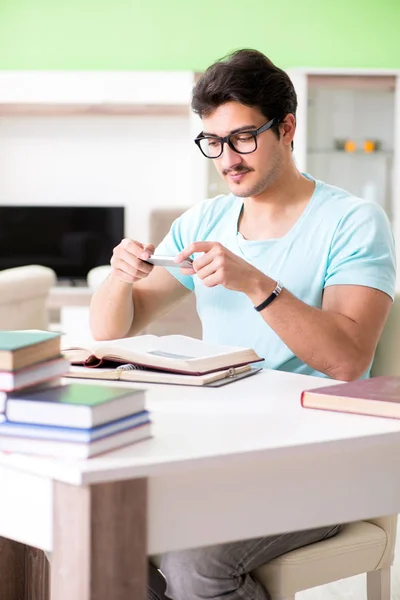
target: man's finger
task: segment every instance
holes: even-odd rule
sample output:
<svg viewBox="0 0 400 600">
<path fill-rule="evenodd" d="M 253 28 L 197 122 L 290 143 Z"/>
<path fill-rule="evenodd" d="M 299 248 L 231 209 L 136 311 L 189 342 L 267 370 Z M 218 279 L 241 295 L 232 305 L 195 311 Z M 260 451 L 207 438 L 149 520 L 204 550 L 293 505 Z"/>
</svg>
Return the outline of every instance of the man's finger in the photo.
<svg viewBox="0 0 400 600">
<path fill-rule="evenodd" d="M 139 258 L 144 260 L 148 260 L 155 250 L 155 246 L 152 244 L 147 244 L 144 248 L 143 252 L 140 254 Z"/>
<path fill-rule="evenodd" d="M 122 247 L 129 252 L 134 255 L 137 256 L 142 252 L 144 248 L 144 244 L 143 244 L 139 242 L 128 238 L 124 238 L 121 242 Z"/>
<path fill-rule="evenodd" d="M 188 268 L 184 267 L 186 268 L 180 268 L 181 273 L 184 275 L 193 275 L 195 274 L 195 270 L 192 268 Z"/>
<path fill-rule="evenodd" d="M 192 254 L 202 252 L 207 252 L 213 248 L 218 242 L 209 242 L 203 241 L 205 242 L 194 242 L 182 250 L 175 258 L 175 262 L 179 263 L 188 258 Z"/>
</svg>

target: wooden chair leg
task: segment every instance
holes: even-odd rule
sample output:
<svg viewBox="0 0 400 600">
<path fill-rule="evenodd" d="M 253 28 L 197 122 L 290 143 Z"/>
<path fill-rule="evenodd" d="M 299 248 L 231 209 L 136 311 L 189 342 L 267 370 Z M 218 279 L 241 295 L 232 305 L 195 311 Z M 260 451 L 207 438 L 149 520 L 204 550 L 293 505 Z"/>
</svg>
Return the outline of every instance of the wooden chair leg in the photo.
<svg viewBox="0 0 400 600">
<path fill-rule="evenodd" d="M 390 600 L 391 583 L 390 574 L 390 567 L 386 567 L 386 568 L 375 571 L 369 572 L 367 574 L 367 600 Z"/>
</svg>

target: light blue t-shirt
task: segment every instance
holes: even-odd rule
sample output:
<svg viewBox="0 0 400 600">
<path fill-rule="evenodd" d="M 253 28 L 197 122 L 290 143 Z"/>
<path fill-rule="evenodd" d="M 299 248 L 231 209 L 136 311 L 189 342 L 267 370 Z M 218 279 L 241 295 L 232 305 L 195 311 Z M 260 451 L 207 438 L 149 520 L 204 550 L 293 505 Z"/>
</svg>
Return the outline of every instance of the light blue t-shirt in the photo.
<svg viewBox="0 0 400 600">
<path fill-rule="evenodd" d="M 246 240 L 238 231 L 238 221 L 244 201 L 233 195 L 221 196 L 196 204 L 174 222 L 168 234 L 156 250 L 158 254 L 174 256 L 194 241 L 217 241 L 273 279 L 278 280 L 295 296 L 310 306 L 321 308 L 323 289 L 328 286 L 347 284 L 366 286 L 380 290 L 394 298 L 396 269 L 394 241 L 388 219 L 382 208 L 375 203 L 358 198 L 341 189 L 316 180 L 314 193 L 303 213 L 287 234 L 280 238 L 257 241 Z M 220 285 L 210 288 L 206 287 L 196 275 L 184 276 L 179 269 L 169 269 L 170 273 L 196 294 L 197 310 L 202 323 L 204 340 L 213 343 L 253 348 L 264 361 L 263 365 L 267 368 L 320 376 L 325 376 L 298 359 L 254 308 L 252 302 L 244 293 L 229 290 Z"/>
</svg>

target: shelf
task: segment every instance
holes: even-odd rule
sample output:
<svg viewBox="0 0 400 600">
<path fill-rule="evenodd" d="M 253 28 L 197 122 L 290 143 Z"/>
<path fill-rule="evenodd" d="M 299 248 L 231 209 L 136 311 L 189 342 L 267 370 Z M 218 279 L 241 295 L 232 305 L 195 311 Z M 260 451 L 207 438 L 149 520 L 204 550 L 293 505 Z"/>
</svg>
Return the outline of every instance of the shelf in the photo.
<svg viewBox="0 0 400 600">
<path fill-rule="evenodd" d="M 387 158 L 393 157 L 393 151 L 385 151 L 381 150 L 373 152 L 368 153 L 361 150 L 357 150 L 353 152 L 347 152 L 343 150 L 329 149 L 307 149 L 307 154 L 310 155 L 328 154 L 329 155 L 352 156 L 356 156 L 373 157 L 381 156 Z"/>
<path fill-rule="evenodd" d="M 57 117 L 74 116 L 189 116 L 189 107 L 184 105 L 176 104 L 123 104 L 112 103 L 108 104 L 64 103 L 0 103 L 0 116 L 12 117 L 29 116 Z"/>
<path fill-rule="evenodd" d="M 396 88 L 396 73 L 391 74 L 383 72 L 375 74 L 376 75 L 358 72 L 357 74 L 313 74 L 311 72 L 308 76 L 308 83 L 311 88 L 340 89 L 350 90 L 348 89 L 370 91 L 394 91 Z"/>
<path fill-rule="evenodd" d="M 25 116 L 61 117 L 68 116 L 175 116 L 189 116 L 194 74 L 190 71 L 139 72 L 135 71 L 64 72 L 8 72 L 0 71 L 0 116 L 14 117 Z"/>
</svg>

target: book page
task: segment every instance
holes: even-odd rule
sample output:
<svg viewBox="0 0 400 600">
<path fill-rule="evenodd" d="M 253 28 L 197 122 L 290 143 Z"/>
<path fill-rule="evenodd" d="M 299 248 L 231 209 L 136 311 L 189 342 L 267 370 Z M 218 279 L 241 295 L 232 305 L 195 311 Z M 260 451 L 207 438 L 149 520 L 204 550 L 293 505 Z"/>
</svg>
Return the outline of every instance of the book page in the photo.
<svg viewBox="0 0 400 600">
<path fill-rule="evenodd" d="M 135 337 L 95 342 L 91 348 L 91 355 L 101 359 L 105 357 L 106 359 L 138 364 L 160 369 L 174 369 L 178 372 L 191 372 L 196 373 L 216 370 L 220 367 L 226 367 L 246 361 L 259 359 L 253 350 L 245 348 L 208 344 L 200 340 L 181 335 L 162 336 L 144 335 Z M 70 362 L 77 363 L 76 357 L 77 352 L 73 350 L 67 351 L 63 350 Z M 100 365 L 92 363 L 90 367 L 97 367 Z"/>
<path fill-rule="evenodd" d="M 185 360 L 197 358 L 204 358 L 229 354 L 233 352 L 244 350 L 239 347 L 228 346 L 209 344 L 201 340 L 181 335 L 170 335 L 158 338 L 157 347 L 157 355 L 180 355 L 179 358 L 183 358 Z"/>
<path fill-rule="evenodd" d="M 156 345 L 158 337 L 153 335 L 143 335 L 134 337 L 100 341 L 88 337 L 85 339 L 73 340 L 65 336 L 63 337 L 61 347 L 63 351 L 80 351 L 87 356 L 90 354 L 96 354 L 96 349 L 106 347 L 111 348 L 115 351 L 119 348 L 125 348 L 134 350 L 138 352 L 147 352 L 152 349 L 156 349 Z"/>
<path fill-rule="evenodd" d="M 111 348 L 114 353 L 118 353 L 118 349 L 126 349 L 141 353 L 149 353 L 170 358 L 181 359 L 186 360 L 192 358 L 196 358 L 209 357 L 228 354 L 232 352 L 243 350 L 243 348 L 239 347 L 209 344 L 201 340 L 182 335 L 157 336 L 153 335 L 143 335 L 134 337 L 100 341 L 92 340 L 78 341 L 72 344 L 70 339 L 68 344 L 62 343 L 63 350 L 81 349 L 91 353 L 96 354 L 96 349 Z"/>
</svg>

